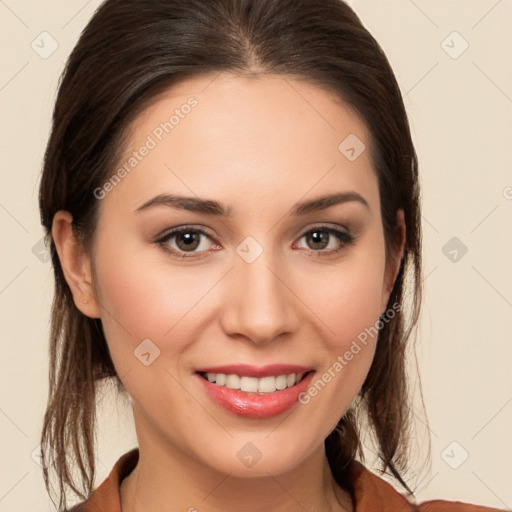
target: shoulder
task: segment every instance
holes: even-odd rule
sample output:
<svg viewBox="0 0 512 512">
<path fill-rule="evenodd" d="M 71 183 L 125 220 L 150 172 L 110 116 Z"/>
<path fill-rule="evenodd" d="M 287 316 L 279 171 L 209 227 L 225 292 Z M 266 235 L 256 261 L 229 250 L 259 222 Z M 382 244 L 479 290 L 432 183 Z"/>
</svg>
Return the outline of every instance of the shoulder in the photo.
<svg viewBox="0 0 512 512">
<path fill-rule="evenodd" d="M 350 479 L 352 490 L 352 496 L 354 504 L 354 512 L 368 512 L 372 511 L 387 512 L 500 512 L 500 509 L 486 507 L 454 501 L 436 500 L 428 501 L 418 504 L 414 504 L 401 494 L 390 484 L 364 467 L 361 463 L 355 461 L 351 464 L 350 471 Z"/>
<path fill-rule="evenodd" d="M 107 477 L 101 484 L 90 496 L 87 500 L 75 505 L 70 509 L 64 512 L 122 512 L 120 497 L 120 484 L 123 478 L 127 476 L 134 468 L 138 462 L 139 454 L 138 448 L 134 448 L 120 457 L 115 464 Z"/>
<path fill-rule="evenodd" d="M 500 512 L 500 509 L 487 507 L 454 501 L 432 500 L 433 501 L 428 501 L 421 504 L 417 507 L 417 512 Z"/>
</svg>

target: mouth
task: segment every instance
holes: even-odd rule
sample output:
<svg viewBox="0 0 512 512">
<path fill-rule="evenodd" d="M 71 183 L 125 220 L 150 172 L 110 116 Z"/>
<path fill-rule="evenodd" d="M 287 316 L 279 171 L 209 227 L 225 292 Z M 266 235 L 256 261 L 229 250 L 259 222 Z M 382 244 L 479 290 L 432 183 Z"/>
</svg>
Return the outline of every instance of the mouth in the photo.
<svg viewBox="0 0 512 512">
<path fill-rule="evenodd" d="M 208 382 L 228 389 L 237 390 L 246 393 L 253 393 L 261 395 L 272 393 L 290 388 L 300 383 L 312 370 L 304 372 L 265 376 L 260 378 L 244 375 L 230 374 L 210 372 L 197 372 L 201 377 Z"/>
<path fill-rule="evenodd" d="M 281 414 L 296 405 L 301 394 L 307 390 L 315 374 L 315 370 L 300 366 L 292 365 L 276 365 L 263 368 L 257 368 L 244 365 L 236 365 L 196 370 L 196 375 L 203 390 L 214 404 L 229 412 L 246 418 L 257 419 L 269 418 Z"/>
</svg>

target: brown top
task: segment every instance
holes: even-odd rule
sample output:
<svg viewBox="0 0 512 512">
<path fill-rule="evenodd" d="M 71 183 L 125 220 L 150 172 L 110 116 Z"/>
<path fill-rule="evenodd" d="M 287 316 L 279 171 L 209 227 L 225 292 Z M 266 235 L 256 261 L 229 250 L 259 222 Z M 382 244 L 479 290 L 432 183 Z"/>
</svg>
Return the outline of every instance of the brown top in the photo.
<svg viewBox="0 0 512 512">
<path fill-rule="evenodd" d="M 355 512 L 483 512 L 500 511 L 497 509 L 450 501 L 436 500 L 425 502 L 420 505 L 413 505 L 387 482 L 372 473 L 356 460 L 352 465 L 350 471 L 350 478 Z M 114 466 L 109 475 L 93 493 L 89 499 L 73 507 L 69 512 L 122 512 L 120 496 L 120 486 L 122 479 L 128 475 L 136 466 L 139 456 L 139 449 L 135 448 L 120 457 Z"/>
</svg>

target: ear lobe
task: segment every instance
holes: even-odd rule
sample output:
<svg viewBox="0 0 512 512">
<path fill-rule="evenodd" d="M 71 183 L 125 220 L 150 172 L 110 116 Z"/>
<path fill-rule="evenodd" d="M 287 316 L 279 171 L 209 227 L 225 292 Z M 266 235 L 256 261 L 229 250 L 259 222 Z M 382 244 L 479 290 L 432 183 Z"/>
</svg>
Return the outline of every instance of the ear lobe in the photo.
<svg viewBox="0 0 512 512">
<path fill-rule="evenodd" d="M 91 270 L 90 259 L 77 239 L 73 230 L 72 217 L 69 212 L 62 210 L 57 212 L 54 216 L 52 224 L 52 236 L 66 281 L 72 293 L 76 307 L 85 315 L 94 318 L 99 318 L 100 314 L 92 281 L 92 274 Z"/>
<path fill-rule="evenodd" d="M 395 242 L 388 259 L 385 275 L 385 279 L 383 291 L 383 302 L 382 309 L 386 308 L 388 301 L 396 280 L 405 251 L 406 237 L 406 230 L 404 212 L 401 208 L 397 211 L 396 222 L 396 237 Z"/>
</svg>

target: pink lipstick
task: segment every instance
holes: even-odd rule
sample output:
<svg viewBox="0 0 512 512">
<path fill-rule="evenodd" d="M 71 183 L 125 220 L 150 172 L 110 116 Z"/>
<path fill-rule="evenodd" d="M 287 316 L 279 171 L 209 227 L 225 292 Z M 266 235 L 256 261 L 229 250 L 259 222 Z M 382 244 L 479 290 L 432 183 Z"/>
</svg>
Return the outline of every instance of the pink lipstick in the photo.
<svg viewBox="0 0 512 512">
<path fill-rule="evenodd" d="M 276 416 L 290 409 L 298 400 L 299 395 L 307 390 L 315 372 L 310 368 L 297 365 L 270 365 L 263 367 L 258 367 L 240 364 L 200 368 L 195 372 L 204 390 L 211 399 L 226 410 L 239 416 L 255 419 L 261 419 Z"/>
</svg>

